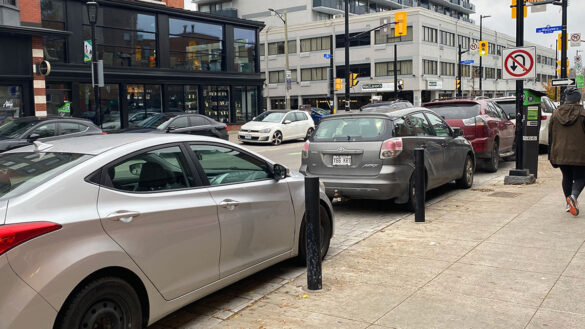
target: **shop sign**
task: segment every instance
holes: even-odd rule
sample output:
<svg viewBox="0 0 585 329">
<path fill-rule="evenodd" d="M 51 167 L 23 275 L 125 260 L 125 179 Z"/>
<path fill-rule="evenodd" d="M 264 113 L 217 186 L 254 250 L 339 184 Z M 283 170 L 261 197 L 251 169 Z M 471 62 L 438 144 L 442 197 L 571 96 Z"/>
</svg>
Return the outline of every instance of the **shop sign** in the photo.
<svg viewBox="0 0 585 329">
<path fill-rule="evenodd" d="M 427 89 L 430 90 L 441 90 L 443 89 L 442 82 L 441 80 L 427 80 Z"/>
<path fill-rule="evenodd" d="M 362 91 L 371 92 L 379 92 L 390 91 L 394 91 L 394 83 L 372 83 L 370 84 L 365 84 L 361 85 Z"/>
</svg>

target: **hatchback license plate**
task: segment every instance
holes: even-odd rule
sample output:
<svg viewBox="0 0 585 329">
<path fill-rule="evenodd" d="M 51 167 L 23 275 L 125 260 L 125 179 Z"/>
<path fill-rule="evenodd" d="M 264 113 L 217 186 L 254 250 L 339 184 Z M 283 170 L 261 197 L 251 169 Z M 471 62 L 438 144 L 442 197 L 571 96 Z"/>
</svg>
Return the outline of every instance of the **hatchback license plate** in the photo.
<svg viewBox="0 0 585 329">
<path fill-rule="evenodd" d="M 333 165 L 336 166 L 351 166 L 351 156 L 349 155 L 333 155 L 332 162 Z"/>
<path fill-rule="evenodd" d="M 244 135 L 244 138 L 247 139 L 252 139 L 252 136 L 250 135 Z"/>
</svg>

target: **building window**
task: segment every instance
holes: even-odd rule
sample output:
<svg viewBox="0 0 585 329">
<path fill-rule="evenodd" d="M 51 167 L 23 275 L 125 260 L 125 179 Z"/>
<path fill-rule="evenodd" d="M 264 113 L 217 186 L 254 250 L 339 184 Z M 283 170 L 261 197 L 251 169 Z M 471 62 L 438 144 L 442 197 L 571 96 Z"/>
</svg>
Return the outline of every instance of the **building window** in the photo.
<svg viewBox="0 0 585 329">
<path fill-rule="evenodd" d="M 219 12 L 232 9 L 232 4 L 231 0 L 226 2 L 220 2 L 203 5 L 200 6 L 199 9 L 200 12 L 213 13 Z"/>
<path fill-rule="evenodd" d="M 329 50 L 331 47 L 330 42 L 331 38 L 330 36 L 327 36 L 323 37 L 319 37 L 306 39 L 302 39 L 300 40 L 301 44 L 301 52 L 319 51 L 324 50 Z"/>
<path fill-rule="evenodd" d="M 498 45 L 497 48 L 497 55 L 501 56 L 502 55 L 502 51 L 506 48 L 504 46 Z"/>
<path fill-rule="evenodd" d="M 71 103 L 72 97 L 71 85 L 68 83 L 63 83 L 51 82 L 46 84 L 47 112 L 48 115 L 57 116 L 71 116 Z"/>
<path fill-rule="evenodd" d="M 18 85 L 0 85 L 0 122 L 6 121 L 7 119 L 21 117 L 23 114 L 22 87 Z"/>
<path fill-rule="evenodd" d="M 463 36 L 459 35 L 458 38 L 458 44 L 462 46 L 460 47 L 464 50 L 465 50 L 469 49 L 470 43 L 470 38 L 468 37 Z"/>
<path fill-rule="evenodd" d="M 423 74 L 433 75 L 437 75 L 437 61 L 427 60 L 423 60 Z"/>
<path fill-rule="evenodd" d="M 265 56 L 265 44 L 263 43 L 262 42 L 259 46 L 259 56 Z"/>
<path fill-rule="evenodd" d="M 461 76 L 464 77 L 470 77 L 471 75 L 471 66 L 467 65 L 461 65 Z"/>
<path fill-rule="evenodd" d="M 255 66 L 256 44 L 256 31 L 249 29 L 234 28 L 234 65 L 237 72 L 243 72 L 252 73 L 256 71 Z"/>
<path fill-rule="evenodd" d="M 423 26 L 423 41 L 435 43 L 437 43 L 437 29 L 427 27 Z"/>
<path fill-rule="evenodd" d="M 286 82 L 285 73 L 284 69 L 281 71 L 270 71 L 269 74 L 269 83 L 282 83 Z M 298 70 L 295 69 L 291 70 L 291 81 L 296 83 L 297 79 L 297 71 Z"/>
<path fill-rule="evenodd" d="M 366 46 L 370 46 L 371 42 L 370 33 L 357 32 L 355 33 L 350 33 L 349 35 L 350 41 L 349 46 L 351 47 Z M 336 35 L 336 48 L 345 48 L 345 35 L 343 34 L 338 34 L 340 35 Z M 361 35 L 359 37 L 355 38 L 357 35 Z"/>
<path fill-rule="evenodd" d="M 453 47 L 455 46 L 455 35 L 456 34 L 444 31 L 442 31 L 440 32 L 441 38 L 441 44 Z"/>
<path fill-rule="evenodd" d="M 313 68 L 301 69 L 301 81 L 313 81 L 326 80 L 328 79 L 327 75 L 328 69 L 328 67 L 321 67 L 317 68 Z"/>
<path fill-rule="evenodd" d="M 455 76 L 455 65 L 456 64 L 452 63 L 441 62 L 441 75 L 446 76 Z"/>
<path fill-rule="evenodd" d="M 502 79 L 502 71 L 501 69 L 497 69 L 497 79 Z"/>
<path fill-rule="evenodd" d="M 204 111 L 205 115 L 214 119 L 220 122 L 227 123 L 231 121 L 230 114 L 230 100 L 229 87 L 225 86 L 203 86 L 203 95 Z"/>
<path fill-rule="evenodd" d="M 236 116 L 235 121 L 237 123 L 243 123 L 251 120 L 258 113 L 257 94 L 257 87 L 247 87 L 243 86 L 241 87 L 233 87 L 234 97 L 234 103 Z"/>
<path fill-rule="evenodd" d="M 108 131 L 121 129 L 121 120 L 119 102 L 119 84 L 106 84 L 104 87 L 100 88 L 100 108 L 102 129 Z M 79 94 L 80 104 L 71 104 L 72 108 L 78 108 L 80 117 L 88 119 L 96 123 L 97 115 L 95 110 L 94 97 L 94 88 L 89 84 L 79 84 Z M 68 89 L 68 84 L 58 84 L 60 88 Z M 53 85 L 51 84 L 47 87 L 54 89 L 58 89 Z M 49 89 L 46 93 L 50 93 Z"/>
<path fill-rule="evenodd" d="M 495 55 L 496 53 L 496 45 L 492 43 L 488 43 L 488 53 L 492 55 Z"/>
<path fill-rule="evenodd" d="M 285 43 L 284 41 L 281 41 L 277 42 L 273 42 L 268 44 L 268 55 L 280 55 L 285 54 Z M 295 54 L 296 52 L 296 40 L 289 40 L 288 42 L 289 54 Z"/>
<path fill-rule="evenodd" d="M 473 78 L 479 78 L 480 76 L 480 71 L 479 66 L 473 66 Z"/>
<path fill-rule="evenodd" d="M 172 112 L 199 113 L 198 94 L 198 86 L 194 85 L 169 85 L 167 90 L 168 92 L 168 111 Z"/>
<path fill-rule="evenodd" d="M 395 37 L 394 34 L 394 28 L 388 29 L 388 33 L 384 33 L 379 30 L 375 30 L 375 44 L 380 44 L 395 43 L 400 42 L 413 41 L 413 27 L 408 25 L 407 30 L 407 35 Z"/>
<path fill-rule="evenodd" d="M 41 0 L 41 27 L 46 28 L 60 30 L 66 30 L 66 6 L 64 0 Z M 57 62 L 61 63 L 65 62 L 66 56 L 66 43 L 65 39 L 45 36 L 43 45 L 44 57 L 47 60 L 51 62 Z"/>
<path fill-rule="evenodd" d="M 488 79 L 495 79 L 496 77 L 496 75 L 495 68 L 485 68 L 485 78 Z"/>
<path fill-rule="evenodd" d="M 221 71 L 224 69 L 223 64 L 223 27 L 219 25 L 205 23 L 171 18 L 169 22 L 170 68 L 183 71 Z M 246 51 L 241 55 L 246 56 Z"/>
<path fill-rule="evenodd" d="M 360 77 L 371 77 L 371 66 L 368 62 L 368 64 L 356 64 L 350 65 L 350 73 L 357 73 L 359 78 Z M 344 65 L 340 65 L 336 67 L 336 77 L 341 78 L 345 78 L 345 67 Z"/>
<path fill-rule="evenodd" d="M 96 41 L 98 48 L 98 57 L 103 60 L 105 66 L 142 67 L 157 67 L 156 42 L 157 38 L 156 31 L 155 15 L 138 13 L 133 11 L 109 7 L 100 7 L 96 31 Z M 83 36 L 86 41 L 91 40 L 91 31 L 87 16 L 87 14 L 83 14 Z"/>
<path fill-rule="evenodd" d="M 375 64 L 375 71 L 376 77 L 389 76 L 394 76 L 394 61 L 391 62 L 384 62 Z M 397 61 L 397 71 L 398 75 L 412 74 L 412 60 L 408 60 L 404 61 Z"/>
</svg>

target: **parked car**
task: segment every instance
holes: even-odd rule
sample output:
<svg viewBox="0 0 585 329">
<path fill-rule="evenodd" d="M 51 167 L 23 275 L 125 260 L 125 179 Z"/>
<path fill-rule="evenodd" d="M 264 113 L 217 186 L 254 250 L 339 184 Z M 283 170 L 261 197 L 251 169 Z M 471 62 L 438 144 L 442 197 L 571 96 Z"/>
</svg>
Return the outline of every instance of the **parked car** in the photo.
<svg viewBox="0 0 585 329">
<path fill-rule="evenodd" d="M 0 126 L 0 152 L 28 145 L 37 140 L 42 141 L 50 141 L 56 139 L 89 135 L 98 135 L 104 132 L 89 120 L 76 118 L 54 117 L 21 117 L 6 122 Z"/>
<path fill-rule="evenodd" d="M 297 110 L 292 111 L 267 111 L 254 118 L 253 120 L 243 125 L 239 131 L 238 138 L 242 143 L 271 143 L 274 145 L 279 145 L 284 141 L 298 139 L 308 139 L 314 131 L 315 127 L 313 120 L 308 116 L 306 112 Z"/>
<path fill-rule="evenodd" d="M 413 150 L 418 147 L 425 147 L 425 164 L 427 176 L 427 191 L 455 180 L 461 188 L 470 188 L 473 183 L 475 163 L 475 155 L 469 141 L 461 137 L 462 130 L 450 128 L 448 124 L 432 111 L 421 108 L 412 108 L 386 113 L 364 113 L 342 114 L 328 117 L 323 120 L 310 140 L 305 143 L 302 153 L 301 173 L 307 176 L 319 176 L 325 187 L 327 196 L 331 198 L 376 199 L 381 200 L 392 199 L 399 204 L 407 204 L 414 210 L 414 177 Z"/>
<path fill-rule="evenodd" d="M 393 101 L 387 101 L 372 103 L 362 106 L 361 109 L 362 111 L 371 112 L 385 112 L 388 110 L 396 110 L 410 108 L 414 108 L 413 104 L 406 100 L 397 100 Z"/>
<path fill-rule="evenodd" d="M 65 329 L 76 328 L 143 328 L 170 313 L 200 298 L 274 264 L 292 257 L 306 258 L 304 227 L 305 201 L 303 177 L 272 161 L 231 143 L 214 138 L 176 134 L 113 134 L 101 136 L 79 137 L 74 144 L 65 139 L 0 153 L 0 291 L 0 315 L 3 328 Z M 321 191 L 320 211 L 321 257 L 327 253 L 334 226 L 333 209 L 325 194 Z"/>
<path fill-rule="evenodd" d="M 322 118 L 323 118 L 331 114 L 331 111 L 326 109 L 311 107 L 311 117 L 313 120 L 315 126 L 317 126 Z"/>
<path fill-rule="evenodd" d="M 129 128 L 122 131 L 130 133 L 178 133 L 198 135 L 214 137 L 226 140 L 229 140 L 229 137 L 226 124 L 218 122 L 210 118 L 203 115 L 195 114 L 167 113 L 158 113 L 147 118 L 142 121 L 138 122 L 134 128 Z"/>
<path fill-rule="evenodd" d="M 506 97 L 492 98 L 491 100 L 500 106 L 507 116 L 510 121 L 514 123 L 515 126 L 516 122 L 516 97 L 512 96 L 508 96 Z"/>
<path fill-rule="evenodd" d="M 495 172 L 498 170 L 501 157 L 512 157 L 515 153 L 515 126 L 508 118 L 502 109 L 493 101 L 485 99 L 477 100 L 450 100 L 438 101 L 424 104 L 425 107 L 431 109 L 447 121 L 450 126 L 463 129 L 465 138 L 469 140 L 473 146 L 477 158 L 482 160 L 486 171 L 491 172 Z"/>
</svg>

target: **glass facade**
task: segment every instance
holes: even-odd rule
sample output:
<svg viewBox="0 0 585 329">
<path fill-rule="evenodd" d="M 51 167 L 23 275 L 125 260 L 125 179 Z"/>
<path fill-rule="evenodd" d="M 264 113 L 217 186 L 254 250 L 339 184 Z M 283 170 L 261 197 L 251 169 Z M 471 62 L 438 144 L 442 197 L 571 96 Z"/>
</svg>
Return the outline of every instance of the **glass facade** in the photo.
<svg viewBox="0 0 585 329">
<path fill-rule="evenodd" d="M 59 30 L 66 30 L 66 5 L 64 0 L 41 0 L 41 26 L 44 28 Z M 44 37 L 44 58 L 51 62 L 65 62 L 66 42 L 64 38 Z"/>
<path fill-rule="evenodd" d="M 170 67 L 177 70 L 188 71 L 221 71 L 224 69 L 223 64 L 223 45 L 224 35 L 223 26 L 193 21 L 171 18 L 169 22 L 170 62 Z"/>
<path fill-rule="evenodd" d="M 234 121 L 237 123 L 244 123 L 251 120 L 258 113 L 257 108 L 257 87 L 247 87 L 234 87 L 233 90 L 234 98 L 235 116 L 236 116 Z"/>
<path fill-rule="evenodd" d="M 8 119 L 22 116 L 22 90 L 21 86 L 15 85 L 0 85 L 0 123 L 1 123 Z"/>
<path fill-rule="evenodd" d="M 71 87 L 70 83 L 46 83 L 47 115 L 58 116 L 71 116 L 71 108 L 72 94 Z"/>
<path fill-rule="evenodd" d="M 234 66 L 238 72 L 255 72 L 256 44 L 256 30 L 236 28 L 234 30 Z"/>
<path fill-rule="evenodd" d="M 126 91 L 128 108 L 128 124 L 130 127 L 135 126 L 144 119 L 160 112 L 161 114 L 163 106 L 162 101 L 161 86 L 157 85 L 129 84 Z"/>
<path fill-rule="evenodd" d="M 220 122 L 228 123 L 233 121 L 230 115 L 230 98 L 229 87 L 225 86 L 203 86 L 203 95 L 204 114 Z"/>
<path fill-rule="evenodd" d="M 108 131 L 117 130 L 121 128 L 121 115 L 119 98 L 120 92 L 119 85 L 115 84 L 106 84 L 104 87 L 100 88 L 100 104 L 101 122 L 103 130 Z M 72 108 L 78 107 L 80 111 L 76 115 L 90 120 L 97 124 L 97 116 L 94 104 L 94 88 L 89 84 L 79 84 L 79 104 L 72 104 Z"/>
</svg>

